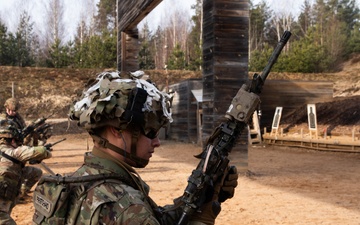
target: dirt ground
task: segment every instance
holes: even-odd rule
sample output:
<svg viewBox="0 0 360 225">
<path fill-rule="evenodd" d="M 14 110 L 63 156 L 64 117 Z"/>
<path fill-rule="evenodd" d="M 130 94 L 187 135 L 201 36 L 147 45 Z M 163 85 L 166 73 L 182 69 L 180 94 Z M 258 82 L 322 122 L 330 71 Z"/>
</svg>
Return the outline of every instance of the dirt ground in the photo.
<svg viewBox="0 0 360 225">
<path fill-rule="evenodd" d="M 360 225 L 360 153 L 325 152 L 291 148 L 258 145 L 249 147 L 248 171 L 241 171 L 235 196 L 224 204 L 215 224 L 242 225 L 309 225 Z M 22 98 L 28 107 L 21 114 L 28 118 L 38 117 L 39 108 L 47 110 L 48 114 L 57 113 L 50 118 L 61 118 L 68 113 L 68 106 L 77 91 L 83 89 L 81 84 L 85 80 L 87 73 L 81 72 L 82 76 L 72 76 L 74 71 L 68 71 L 56 70 L 49 74 L 48 70 L 40 71 L 18 71 L 13 68 L 0 67 L 2 74 L 7 74 L 13 80 L 17 78 L 21 81 L 23 93 Z M 198 162 L 193 156 L 201 151 L 201 147 L 193 144 L 176 142 L 165 140 L 155 152 L 147 168 L 139 170 L 140 175 L 151 187 L 150 196 L 160 205 L 170 204 L 172 199 L 181 195 L 187 183 L 187 178 Z M 336 74 L 324 74 L 325 78 L 334 82 L 334 101 L 317 105 L 319 114 L 322 111 L 330 113 L 319 116 L 325 120 L 318 120 L 319 125 L 323 126 L 335 133 L 351 133 L 352 129 L 360 130 L 360 75 L 360 55 L 343 65 L 344 70 Z M 86 134 L 79 134 L 79 130 L 72 128 L 62 135 L 58 131 L 47 141 L 51 143 L 66 136 L 67 140 L 54 146 L 53 157 L 44 161 L 55 173 L 64 174 L 73 172 L 82 164 L 83 154 L 91 148 L 90 140 Z M 12 216 L 16 221 L 18 225 L 30 225 L 34 209 L 30 198 L 27 203 L 19 204 L 13 209 Z M 305 108 L 303 107 L 293 114 L 283 118 L 283 123 L 289 123 L 292 127 L 305 122 L 307 118 Z M 231 157 L 231 163 L 240 167 L 240 156 L 239 152 L 232 152 Z M 307 76 L 311 79 L 319 79 L 320 76 L 312 74 L 298 74 L 300 80 Z M 39 96 L 30 96 L 31 87 L 37 87 L 35 93 Z M 24 81 L 40 81 L 41 85 L 31 84 Z M 66 130 L 65 122 L 59 130 Z M 58 78 L 63 79 L 58 82 L 52 82 Z M 54 83 L 60 85 L 54 87 Z M 27 75 L 26 79 L 21 76 Z M 6 76 L 1 77 L 6 80 Z"/>
<path fill-rule="evenodd" d="M 260 225 L 291 224 L 360 225 L 360 164 L 360 154 L 312 151 L 301 149 L 277 148 L 270 146 L 256 145 L 258 146 L 249 146 L 248 171 L 241 171 L 235 196 L 224 204 L 216 222 L 218 224 L 238 225 L 242 224 Z M 182 194 L 188 177 L 197 164 L 197 160 L 193 156 L 201 151 L 201 146 L 164 140 L 161 146 L 157 148 L 147 168 L 139 170 L 140 175 L 151 187 L 150 196 L 160 205 L 170 204 L 172 199 Z M 84 152 L 91 148 L 91 143 L 87 134 L 68 134 L 60 136 L 56 135 L 49 139 L 49 144 L 66 136 L 67 140 L 54 146 L 53 157 L 44 161 L 55 173 L 64 174 L 72 172 L 82 164 Z M 30 225 L 34 209 L 31 199 L 27 203 L 19 204 L 13 209 L 12 216 L 19 225 Z M 235 165 L 239 164 L 238 152 L 231 152 L 231 163 Z"/>
</svg>

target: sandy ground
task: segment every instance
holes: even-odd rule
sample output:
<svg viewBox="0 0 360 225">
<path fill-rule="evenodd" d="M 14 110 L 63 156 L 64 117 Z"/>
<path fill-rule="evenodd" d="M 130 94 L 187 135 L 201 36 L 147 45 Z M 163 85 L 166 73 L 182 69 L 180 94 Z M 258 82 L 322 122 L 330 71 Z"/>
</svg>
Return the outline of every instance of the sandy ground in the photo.
<svg viewBox="0 0 360 225">
<path fill-rule="evenodd" d="M 290 149 L 259 145 L 249 147 L 249 172 L 240 172 L 239 183 L 234 197 L 223 204 L 221 212 L 217 219 L 216 224 L 238 225 L 243 224 L 264 224 L 268 225 L 283 224 L 360 225 L 360 154 L 354 153 L 321 152 L 302 149 Z M 178 143 L 170 141 L 163 141 L 161 146 L 155 152 L 148 167 L 138 171 L 151 188 L 150 196 L 160 205 L 171 203 L 172 199 L 182 194 L 188 177 L 197 164 L 197 160 L 193 156 L 201 151 L 200 147 L 192 144 Z M 91 147 L 90 141 L 84 133 L 83 135 L 66 135 L 67 140 L 54 146 L 53 157 L 44 161 L 55 173 L 64 174 L 73 171 L 82 164 L 83 155 L 87 150 L 87 146 Z M 11 215 L 19 225 L 30 225 L 34 209 L 31 200 L 26 203 L 16 205 Z M 237 152 L 232 152 L 230 161 L 235 165 L 239 165 L 239 158 Z M 49 143 L 59 140 L 65 136 L 54 136 L 49 139 Z"/>
</svg>

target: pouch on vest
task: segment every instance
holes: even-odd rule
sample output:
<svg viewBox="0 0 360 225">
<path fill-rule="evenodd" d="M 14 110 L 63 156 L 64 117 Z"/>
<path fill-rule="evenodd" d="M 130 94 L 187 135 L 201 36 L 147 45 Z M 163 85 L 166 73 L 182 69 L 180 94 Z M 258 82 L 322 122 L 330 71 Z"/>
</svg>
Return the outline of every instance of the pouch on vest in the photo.
<svg viewBox="0 0 360 225">
<path fill-rule="evenodd" d="M 20 184 L 17 180 L 13 180 L 8 178 L 4 176 L 0 176 L 0 198 L 2 198 L 6 200 L 12 200 L 12 201 L 18 196 L 19 192 Z"/>
<path fill-rule="evenodd" d="M 35 189 L 33 196 L 33 200 L 35 209 L 35 213 L 33 217 L 33 221 L 36 224 L 62 225 L 65 224 L 68 205 L 68 201 L 67 199 L 70 193 L 70 185 L 65 183 L 59 183 L 48 181 L 41 179 Z M 59 174 L 55 176 L 60 176 Z"/>
</svg>

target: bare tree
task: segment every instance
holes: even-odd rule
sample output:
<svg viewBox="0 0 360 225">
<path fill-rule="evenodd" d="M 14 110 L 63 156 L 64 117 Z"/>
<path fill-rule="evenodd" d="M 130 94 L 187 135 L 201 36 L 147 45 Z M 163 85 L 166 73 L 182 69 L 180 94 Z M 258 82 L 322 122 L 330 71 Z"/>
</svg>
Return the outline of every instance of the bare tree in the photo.
<svg viewBox="0 0 360 225">
<path fill-rule="evenodd" d="M 163 53 L 162 57 L 164 62 L 162 63 L 166 64 L 168 58 L 176 45 L 180 45 L 181 50 L 185 53 L 188 48 L 187 43 L 191 27 L 191 23 L 190 16 L 188 10 L 183 9 L 175 6 L 180 3 L 175 0 L 168 0 L 164 2 L 168 6 L 165 8 L 173 10 L 166 10 L 164 13 L 161 26 L 163 33 L 162 37 L 164 38 L 164 44 L 163 49 L 158 49 Z"/>
<path fill-rule="evenodd" d="M 272 21 L 274 27 L 276 31 L 277 40 L 280 40 L 282 35 L 285 30 L 291 31 L 293 26 L 294 26 L 294 19 L 291 13 L 281 13 L 275 15 Z M 290 44 L 287 44 L 286 47 L 286 51 L 290 50 L 289 49 Z"/>
<path fill-rule="evenodd" d="M 45 29 L 46 33 L 45 35 L 46 41 L 48 46 L 50 46 L 58 40 L 60 44 L 63 39 L 65 31 L 64 28 L 63 16 L 64 14 L 64 5 L 63 1 L 59 0 L 49 0 L 45 2 L 46 9 L 46 13 L 45 13 L 47 20 L 45 25 L 47 29 Z"/>
<path fill-rule="evenodd" d="M 92 36 L 95 34 L 95 24 L 94 17 L 95 19 L 96 8 L 95 4 L 91 1 L 82 1 L 81 3 L 80 16 L 80 20 L 78 24 L 76 36 L 80 43 L 81 44 L 83 43 L 85 38 Z"/>
</svg>

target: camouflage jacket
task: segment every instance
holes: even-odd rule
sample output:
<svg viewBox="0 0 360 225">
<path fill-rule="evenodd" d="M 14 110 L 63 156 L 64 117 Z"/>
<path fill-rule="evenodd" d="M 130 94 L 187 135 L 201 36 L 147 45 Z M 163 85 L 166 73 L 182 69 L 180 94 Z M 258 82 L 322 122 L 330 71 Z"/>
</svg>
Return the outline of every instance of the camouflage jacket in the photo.
<svg viewBox="0 0 360 225">
<path fill-rule="evenodd" d="M 145 225 L 176 224 L 182 212 L 181 206 L 175 208 L 175 205 L 168 205 L 164 207 L 160 207 L 155 204 L 148 195 L 149 191 L 149 187 L 140 177 L 133 168 L 121 161 L 116 161 L 94 147 L 92 153 L 86 153 L 84 165 L 77 170 L 72 176 L 83 176 L 101 174 L 109 174 L 109 173 L 121 175 L 123 178 L 115 182 L 109 181 L 103 182 L 99 185 L 88 187 L 85 195 L 73 196 L 68 209 L 68 215 L 76 215 L 75 217 L 69 216 L 66 224 L 128 224 Z M 191 222 L 194 225 L 203 223 Z M 81 209 L 79 213 L 75 211 Z"/>
<path fill-rule="evenodd" d="M 21 130 L 26 127 L 26 125 L 25 121 L 20 114 L 16 113 L 16 115 L 15 116 L 11 116 L 6 113 L 1 113 L 0 115 L 0 119 L 8 119 L 13 121 L 17 126 L 17 128 Z"/>
<path fill-rule="evenodd" d="M 20 188 L 20 182 L 22 174 L 23 165 L 14 162 L 4 157 L 0 156 L 0 187 L 1 191 L 0 192 L 0 199 L 2 199 L 0 202 L 0 211 L 9 212 L 13 205 L 16 197 Z M 4 144 L 0 144 L 0 151 L 5 153 L 11 157 L 14 158 L 24 164 L 28 161 L 34 159 L 43 159 L 45 148 L 43 147 L 37 147 L 21 146 L 17 148 Z M 8 198 L 4 199 L 4 195 Z M 11 197 L 7 197 L 10 195 Z"/>
</svg>

